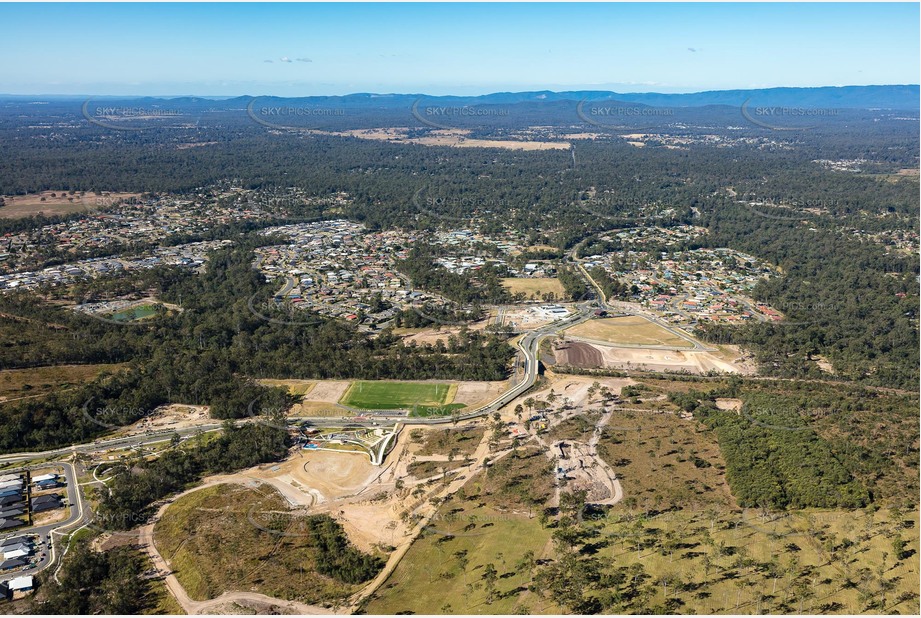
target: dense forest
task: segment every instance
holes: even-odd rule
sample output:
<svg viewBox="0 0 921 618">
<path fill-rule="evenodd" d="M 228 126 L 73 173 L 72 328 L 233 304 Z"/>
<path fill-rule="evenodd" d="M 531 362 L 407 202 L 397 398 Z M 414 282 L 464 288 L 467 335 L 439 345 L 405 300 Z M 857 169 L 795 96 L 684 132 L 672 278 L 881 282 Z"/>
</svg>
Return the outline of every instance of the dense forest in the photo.
<svg viewBox="0 0 921 618">
<path fill-rule="evenodd" d="M 843 389 L 826 384 L 763 382 L 743 384 L 735 378 L 727 388 L 703 392 L 692 389 L 685 393 L 671 393 L 669 400 L 699 419 L 715 433 L 727 466 L 727 478 L 734 496 L 742 506 L 774 510 L 810 508 L 858 508 L 874 502 L 908 507 L 918 491 L 918 468 L 917 399 L 911 396 L 885 395 L 852 387 Z M 742 397 L 745 403 L 739 412 L 718 409 L 715 400 L 720 397 Z"/>
<path fill-rule="evenodd" d="M 87 541 L 77 541 L 68 553 L 68 558 L 57 575 L 58 582 L 49 577 L 42 590 L 43 599 L 33 603 L 30 613 L 49 615 L 93 615 L 102 614 L 127 615 L 149 613 L 156 607 L 157 601 L 153 594 L 153 580 L 138 576 L 149 568 L 147 559 L 135 547 L 124 546 L 104 551 L 94 551 Z"/>
</svg>

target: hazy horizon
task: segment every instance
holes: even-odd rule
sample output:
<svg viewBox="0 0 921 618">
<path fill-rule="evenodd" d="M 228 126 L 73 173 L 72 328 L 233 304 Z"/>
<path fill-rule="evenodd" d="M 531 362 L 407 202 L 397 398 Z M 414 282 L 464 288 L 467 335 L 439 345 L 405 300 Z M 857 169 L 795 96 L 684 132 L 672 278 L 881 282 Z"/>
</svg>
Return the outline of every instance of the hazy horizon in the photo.
<svg viewBox="0 0 921 618">
<path fill-rule="evenodd" d="M 915 84 L 919 74 L 918 3 L 726 4 L 447 4 L 155 4 L 0 4 L 0 19 L 8 25 L 0 55 L 0 90 L 9 95 L 202 96 L 341 96 L 354 93 L 417 93 L 471 96 L 501 92 L 589 90 L 669 94 L 782 87 Z M 52 23 L 66 23 L 69 30 L 89 33 L 62 53 L 59 47 L 34 45 L 34 34 Z"/>
</svg>

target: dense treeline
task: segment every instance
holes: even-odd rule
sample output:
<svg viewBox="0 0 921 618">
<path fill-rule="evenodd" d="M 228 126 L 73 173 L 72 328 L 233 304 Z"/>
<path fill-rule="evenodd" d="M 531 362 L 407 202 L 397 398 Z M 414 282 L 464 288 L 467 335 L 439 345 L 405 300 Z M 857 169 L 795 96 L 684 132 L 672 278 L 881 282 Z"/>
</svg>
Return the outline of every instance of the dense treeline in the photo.
<svg viewBox="0 0 921 618">
<path fill-rule="evenodd" d="M 281 428 L 284 424 L 284 416 L 277 413 L 269 423 L 252 423 L 236 426 L 230 421 L 225 422 L 223 430 L 216 438 L 190 448 L 173 448 L 154 460 L 139 460 L 119 469 L 114 478 L 110 491 L 103 496 L 96 515 L 97 524 L 104 529 L 121 530 L 133 528 L 144 522 L 150 513 L 150 505 L 156 501 L 178 491 L 207 474 L 232 472 L 262 463 L 278 461 L 287 455 L 287 432 Z"/>
<path fill-rule="evenodd" d="M 557 272 L 557 277 L 564 288 L 568 300 L 574 301 L 587 300 L 595 295 L 590 291 L 589 286 L 585 279 L 575 267 L 560 267 Z"/>
<path fill-rule="evenodd" d="M 805 508 L 858 508 L 870 503 L 871 495 L 838 458 L 828 442 L 820 437 L 798 411 L 787 403 L 765 395 L 747 398 L 741 412 L 718 410 L 712 400 L 701 401 L 701 393 L 670 393 L 670 400 L 696 416 L 716 432 L 720 448 L 727 465 L 727 479 L 734 495 L 742 506 L 770 509 Z"/>
<path fill-rule="evenodd" d="M 318 551 L 315 561 L 316 569 L 322 574 L 350 584 L 358 584 L 371 579 L 383 568 L 384 562 L 380 557 L 363 553 L 351 544 L 341 524 L 327 515 L 317 515 L 306 518 L 307 528 L 311 536 L 311 543 Z"/>
<path fill-rule="evenodd" d="M 589 273 L 593 280 L 600 287 L 605 298 L 609 300 L 619 298 L 625 295 L 629 290 L 628 286 L 610 275 L 602 266 L 595 266 Z"/>
<path fill-rule="evenodd" d="M 78 541 L 73 544 L 57 577 L 59 583 L 48 577 L 42 589 L 43 599 L 33 603 L 29 612 L 34 614 L 75 615 L 134 615 L 148 613 L 156 607 L 157 602 L 152 589 L 152 580 L 139 576 L 150 567 L 147 560 L 135 547 L 123 546 L 104 551 L 93 551 L 88 542 Z"/>
</svg>

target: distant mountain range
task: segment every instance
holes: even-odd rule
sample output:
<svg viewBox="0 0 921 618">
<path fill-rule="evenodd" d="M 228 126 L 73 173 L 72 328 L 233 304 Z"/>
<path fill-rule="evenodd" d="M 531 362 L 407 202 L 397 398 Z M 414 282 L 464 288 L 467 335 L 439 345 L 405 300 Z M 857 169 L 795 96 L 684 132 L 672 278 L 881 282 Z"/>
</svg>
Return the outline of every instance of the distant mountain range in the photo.
<svg viewBox="0 0 921 618">
<path fill-rule="evenodd" d="M 267 96 L 213 97 L 157 97 L 93 96 L 93 101 L 170 101 L 179 105 L 207 105 L 211 107 L 230 108 L 248 105 L 256 97 L 261 104 L 270 101 L 316 105 L 335 105 L 343 107 L 389 109 L 411 107 L 417 100 L 427 104 L 462 105 L 515 105 L 525 103 L 538 103 L 596 101 L 616 101 L 658 107 L 689 108 L 711 106 L 729 106 L 737 108 L 747 102 L 753 106 L 777 106 L 813 108 L 883 109 L 918 110 L 921 97 L 920 85 L 882 85 L 878 86 L 856 86 L 803 88 L 785 87 L 745 90 L 724 90 L 682 94 L 646 93 L 619 93 L 608 91 L 567 91 L 505 92 L 476 96 L 435 96 L 423 94 L 385 94 L 359 93 L 341 96 L 282 97 Z M 58 100 L 87 98 L 78 96 L 48 95 L 0 95 L 2 99 L 26 100 L 51 99 Z"/>
</svg>

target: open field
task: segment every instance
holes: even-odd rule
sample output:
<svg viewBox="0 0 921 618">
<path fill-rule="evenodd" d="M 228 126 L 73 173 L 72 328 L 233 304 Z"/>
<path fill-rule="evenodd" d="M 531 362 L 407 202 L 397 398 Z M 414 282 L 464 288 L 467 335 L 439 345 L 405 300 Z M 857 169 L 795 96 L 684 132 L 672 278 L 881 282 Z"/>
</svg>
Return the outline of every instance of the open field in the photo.
<svg viewBox="0 0 921 618">
<path fill-rule="evenodd" d="M 565 291 L 560 281 L 554 277 L 546 277 L 542 278 L 508 278 L 502 279 L 502 284 L 511 294 L 523 293 L 528 300 L 533 297 L 540 298 L 542 294 L 552 293 L 556 299 L 564 297 Z"/>
<path fill-rule="evenodd" d="M 40 367 L 25 369 L 10 369 L 0 371 L 0 402 L 11 400 L 21 397 L 40 396 L 46 394 L 52 390 L 62 390 L 88 382 L 104 371 L 116 371 L 120 365 L 108 364 L 97 364 L 95 365 L 62 365 L 50 367 Z"/>
<path fill-rule="evenodd" d="M 346 566 L 348 558 L 360 559 L 361 554 L 348 544 L 342 553 L 329 540 L 337 534 L 337 527 L 329 518 L 308 516 L 289 511 L 281 497 L 273 490 L 264 486 L 249 488 L 237 485 L 221 484 L 195 491 L 180 498 L 168 508 L 154 529 L 154 539 L 160 553 L 168 562 L 190 597 L 196 600 L 207 600 L 232 590 L 257 592 L 282 599 L 318 604 L 339 602 L 356 589 L 356 585 L 368 577 L 363 573 L 377 570 L 369 567 Z"/>
<path fill-rule="evenodd" d="M 393 127 L 384 129 L 359 129 L 335 132 L 317 131 L 310 131 L 314 133 L 354 137 L 361 139 L 428 146 L 442 146 L 468 148 L 499 148 L 513 150 L 535 151 L 540 150 L 568 150 L 571 146 L 569 142 L 559 141 L 542 141 L 523 139 L 490 140 L 486 139 L 468 138 L 470 131 L 462 129 L 445 129 L 433 130 L 423 137 L 408 137 L 408 129 L 404 128 Z"/>
<path fill-rule="evenodd" d="M 658 345 L 688 348 L 692 347 L 689 342 L 678 336 L 673 334 L 654 323 L 640 316 L 628 316 L 590 320 L 566 330 L 566 335 L 604 341 L 614 344 L 643 345 Z"/>
<path fill-rule="evenodd" d="M 503 515 L 486 508 L 468 508 L 461 513 L 447 515 L 459 505 L 450 500 L 431 523 L 430 532 L 417 539 L 391 576 L 374 595 L 366 608 L 368 614 L 392 614 L 409 611 L 421 614 L 513 614 L 517 608 L 527 607 L 533 613 L 556 613 L 555 605 L 527 591 L 530 574 L 514 567 L 529 550 L 539 556 L 549 548 L 550 530 L 544 529 L 536 517 L 530 519 L 525 515 Z M 498 575 L 497 590 L 492 601 L 487 601 L 488 594 L 481 586 L 474 592 L 468 586 L 481 584 L 486 565 L 492 565 Z M 465 531 L 471 518 L 477 518 L 474 530 Z"/>
<path fill-rule="evenodd" d="M 15 218 L 28 217 L 40 214 L 47 216 L 64 215 L 79 212 L 89 212 L 104 207 L 113 205 L 122 200 L 139 196 L 135 193 L 107 193 L 97 194 L 93 192 L 87 192 L 81 195 L 79 192 L 69 193 L 61 191 L 46 191 L 39 193 L 16 196 L 3 196 L 5 204 L 0 209 L 0 218 Z"/>
<path fill-rule="evenodd" d="M 450 403 L 456 390 L 456 386 L 446 383 L 424 382 L 366 381 L 355 381 L 339 402 L 345 405 L 365 409 L 395 409 L 415 406 L 441 406 Z"/>
</svg>

